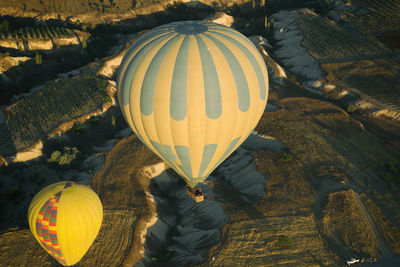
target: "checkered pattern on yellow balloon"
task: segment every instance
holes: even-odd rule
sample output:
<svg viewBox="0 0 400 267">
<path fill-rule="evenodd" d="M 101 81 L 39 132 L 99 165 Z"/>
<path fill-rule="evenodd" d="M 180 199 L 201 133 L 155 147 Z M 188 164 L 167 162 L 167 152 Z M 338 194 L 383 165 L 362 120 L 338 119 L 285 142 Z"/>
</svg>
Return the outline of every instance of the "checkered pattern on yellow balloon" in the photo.
<svg viewBox="0 0 400 267">
<path fill-rule="evenodd" d="M 36 230 L 38 238 L 41 243 L 46 250 L 63 265 L 67 265 L 61 251 L 58 241 L 57 236 L 57 214 L 60 197 L 62 192 L 60 191 L 52 197 L 45 202 L 40 211 L 37 218 L 36 223 Z"/>
</svg>

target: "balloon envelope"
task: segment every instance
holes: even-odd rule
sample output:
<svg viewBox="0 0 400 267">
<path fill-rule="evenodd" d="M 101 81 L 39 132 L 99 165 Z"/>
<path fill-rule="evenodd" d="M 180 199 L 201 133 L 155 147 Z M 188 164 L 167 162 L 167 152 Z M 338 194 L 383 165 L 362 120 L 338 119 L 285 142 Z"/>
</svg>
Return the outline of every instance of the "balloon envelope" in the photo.
<svg viewBox="0 0 400 267">
<path fill-rule="evenodd" d="M 121 63 L 117 77 L 118 97 L 122 112 L 127 122 L 139 138 L 154 152 L 180 174 L 191 187 L 205 180 L 213 170 L 241 144 L 255 127 L 264 112 L 268 95 L 268 76 L 265 64 L 260 54 L 252 42 L 234 29 L 216 23 L 201 21 L 181 21 L 160 26 L 144 34 L 129 48 Z"/>
<path fill-rule="evenodd" d="M 34 236 L 44 249 L 62 265 L 67 266 L 76 264 L 85 254 L 98 234 L 102 222 L 103 214 L 103 210 L 101 202 L 96 193 L 87 186 L 65 181 L 50 185 L 41 190 L 33 199 L 29 207 L 28 214 L 28 220 L 31 231 Z"/>
</svg>

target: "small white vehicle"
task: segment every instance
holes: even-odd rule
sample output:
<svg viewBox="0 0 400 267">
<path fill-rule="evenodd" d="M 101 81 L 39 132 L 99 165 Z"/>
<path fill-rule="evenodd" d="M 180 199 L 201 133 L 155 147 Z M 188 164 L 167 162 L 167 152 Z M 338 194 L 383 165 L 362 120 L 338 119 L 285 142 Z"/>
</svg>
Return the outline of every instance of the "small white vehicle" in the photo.
<svg viewBox="0 0 400 267">
<path fill-rule="evenodd" d="M 348 260 L 346 260 L 347 265 L 350 266 L 350 265 L 355 263 L 360 262 L 360 260 L 353 257 L 354 258 L 352 258 Z"/>
</svg>

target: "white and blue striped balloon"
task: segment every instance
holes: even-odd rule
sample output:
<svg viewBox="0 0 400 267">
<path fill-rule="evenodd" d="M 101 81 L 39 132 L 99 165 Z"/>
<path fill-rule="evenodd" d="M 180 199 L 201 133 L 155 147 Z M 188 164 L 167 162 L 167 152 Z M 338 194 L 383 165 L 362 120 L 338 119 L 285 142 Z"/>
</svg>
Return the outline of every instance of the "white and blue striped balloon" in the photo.
<svg viewBox="0 0 400 267">
<path fill-rule="evenodd" d="M 216 23 L 201 21 L 182 21 L 159 26 L 147 32 L 130 47 L 122 60 L 117 77 L 118 97 L 122 112 L 128 124 L 139 138 L 154 152 L 180 174 L 191 187 L 205 180 L 213 170 L 241 144 L 255 127 L 264 112 L 268 95 L 268 76 L 266 67 L 262 57 L 251 41 L 234 29 Z"/>
</svg>

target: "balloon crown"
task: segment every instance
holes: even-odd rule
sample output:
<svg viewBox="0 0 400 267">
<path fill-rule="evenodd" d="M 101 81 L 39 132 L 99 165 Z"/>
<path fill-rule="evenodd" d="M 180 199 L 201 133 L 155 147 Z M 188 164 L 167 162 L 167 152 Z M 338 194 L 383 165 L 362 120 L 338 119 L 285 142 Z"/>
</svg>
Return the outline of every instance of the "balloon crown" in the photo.
<svg viewBox="0 0 400 267">
<path fill-rule="evenodd" d="M 176 26 L 175 31 L 176 29 L 176 32 L 188 35 L 193 35 L 197 34 L 202 33 L 208 30 L 208 27 L 205 25 L 195 21 L 191 21 L 190 23 Z"/>
</svg>

